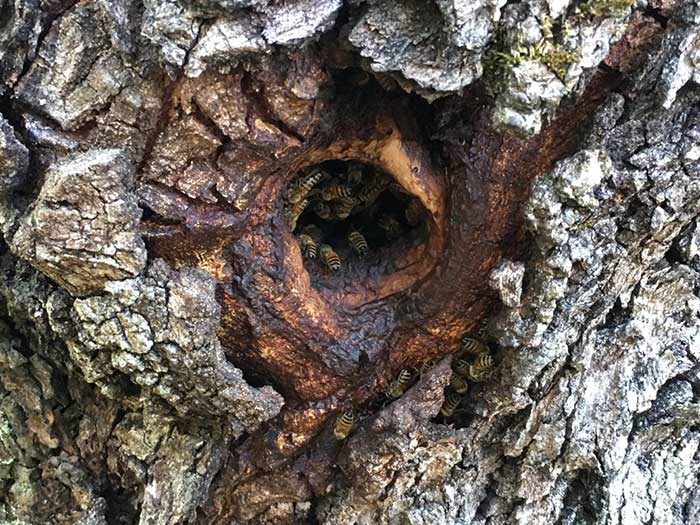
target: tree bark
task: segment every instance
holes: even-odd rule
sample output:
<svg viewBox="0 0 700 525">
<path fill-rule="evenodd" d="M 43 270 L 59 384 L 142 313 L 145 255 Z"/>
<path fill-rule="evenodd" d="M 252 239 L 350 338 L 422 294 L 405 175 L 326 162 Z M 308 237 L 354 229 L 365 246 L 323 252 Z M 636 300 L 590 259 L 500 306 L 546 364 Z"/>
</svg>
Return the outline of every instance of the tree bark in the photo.
<svg viewBox="0 0 700 525">
<path fill-rule="evenodd" d="M 700 2 L 687 1 L 389 0 L 87 0 L 79 1 L 0 0 L 0 449 L 0 523 L 165 524 L 698 523 L 700 512 Z M 322 222 L 310 205 L 296 228 L 289 219 L 294 187 L 318 165 L 329 173 L 307 196 L 313 201 L 350 167 L 360 165 L 363 175 L 353 192 L 351 216 Z M 480 340 L 496 363 L 486 381 L 472 375 L 454 413 L 442 410 L 456 395 L 454 380 L 464 335 Z M 305 257 L 299 241 L 300 226 L 313 219 L 343 261 L 337 273 Z M 354 229 L 366 233 L 370 253 L 360 258 L 341 236 Z M 337 420 L 352 406 L 355 416 L 347 438 L 335 437 Z M 362 191 L 383 180 L 378 198 L 361 205 Z M 411 377 L 394 397 L 390 387 L 403 372 Z M 397 219 L 397 231 L 380 230 L 387 214 Z"/>
</svg>

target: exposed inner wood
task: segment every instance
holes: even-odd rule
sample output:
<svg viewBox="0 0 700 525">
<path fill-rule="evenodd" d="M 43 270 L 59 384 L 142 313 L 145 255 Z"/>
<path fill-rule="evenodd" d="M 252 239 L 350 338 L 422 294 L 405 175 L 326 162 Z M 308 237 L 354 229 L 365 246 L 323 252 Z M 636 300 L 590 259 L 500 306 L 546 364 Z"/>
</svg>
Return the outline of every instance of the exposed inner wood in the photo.
<svg viewBox="0 0 700 525">
<path fill-rule="evenodd" d="M 219 335 L 230 360 L 254 379 L 270 381 L 288 400 L 281 416 L 261 432 L 260 440 L 287 458 L 319 432 L 328 416 L 351 400 L 360 406 L 376 397 L 399 370 L 456 351 L 461 334 L 474 328 L 495 304 L 486 280 L 490 270 L 499 259 L 517 257 L 523 235 L 521 207 L 528 197 L 531 181 L 573 150 L 576 143 L 575 129 L 617 82 L 615 71 L 601 72 L 580 102 L 530 141 L 496 134 L 489 127 L 480 93 L 437 103 L 436 110 L 448 118 L 439 128 L 423 119 L 422 103 L 405 94 L 384 92 L 372 83 L 355 95 L 341 93 L 333 97 L 298 100 L 297 95 L 281 88 L 273 93 L 252 89 L 257 79 L 204 78 L 176 87 L 171 120 L 165 131 L 200 113 L 211 115 L 197 131 L 199 137 L 221 118 L 201 99 L 202 83 L 242 86 L 249 105 L 239 103 L 244 139 L 212 129 L 213 142 L 205 161 L 211 179 L 217 181 L 216 203 L 188 197 L 181 216 L 153 219 L 149 254 L 164 257 L 175 266 L 196 265 L 218 279 L 222 318 Z M 342 274 L 329 280 L 330 285 L 314 286 L 295 239 L 282 218 L 284 188 L 300 169 L 334 159 L 367 163 L 388 172 L 429 211 L 427 242 L 409 250 L 387 251 L 396 272 L 380 266 L 371 272 Z M 330 76 L 321 68 L 310 67 L 320 86 L 330 82 Z M 181 100 L 200 100 L 199 105 L 185 104 Z"/>
</svg>

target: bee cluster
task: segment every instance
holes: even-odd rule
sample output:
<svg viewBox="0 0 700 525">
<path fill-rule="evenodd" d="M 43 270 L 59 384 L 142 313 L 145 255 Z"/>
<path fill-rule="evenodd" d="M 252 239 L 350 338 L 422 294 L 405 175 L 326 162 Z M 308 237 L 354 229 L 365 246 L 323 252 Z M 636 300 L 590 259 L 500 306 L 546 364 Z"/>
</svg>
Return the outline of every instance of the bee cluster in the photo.
<svg viewBox="0 0 700 525">
<path fill-rule="evenodd" d="M 382 247 L 422 223 L 424 210 L 419 201 L 407 193 L 387 174 L 375 168 L 354 162 L 329 161 L 304 170 L 288 185 L 284 198 L 284 218 L 287 225 L 296 236 L 303 257 L 307 260 L 318 260 L 323 267 L 333 272 L 339 272 L 343 263 L 341 255 L 351 254 L 362 259 L 374 248 Z"/>
<path fill-rule="evenodd" d="M 407 369 L 403 369 L 390 383 L 384 393 L 384 401 L 383 406 L 392 401 L 401 397 L 406 390 L 407 390 L 422 371 L 417 373 L 415 370 Z M 336 419 L 334 430 L 334 435 L 337 440 L 343 440 L 348 437 L 354 426 L 356 418 L 354 407 L 350 406 Z"/>
<path fill-rule="evenodd" d="M 495 367 L 494 359 L 488 346 L 480 339 L 467 334 L 461 339 L 461 349 L 455 357 L 452 364 L 452 375 L 449 384 L 445 390 L 445 397 L 440 413 L 442 417 L 449 418 L 455 415 L 468 390 L 468 382 L 481 383 L 492 377 Z M 404 368 L 390 382 L 383 394 L 384 401 L 381 406 L 400 398 L 412 385 L 417 379 L 435 365 L 436 361 L 430 360 L 423 363 L 419 369 Z M 355 423 L 356 415 L 353 407 L 349 406 L 336 420 L 334 430 L 334 436 L 338 441 L 346 439 L 352 430 Z"/>
<path fill-rule="evenodd" d="M 453 370 L 449 385 L 446 390 L 445 401 L 441 409 L 441 414 L 445 417 L 452 416 L 461 402 L 468 389 L 468 381 L 479 383 L 485 381 L 492 376 L 495 363 L 488 346 L 479 339 L 466 334 L 462 339 L 462 347 L 453 362 Z M 430 360 L 423 363 L 419 370 L 403 369 L 390 383 L 383 395 L 389 400 L 395 400 L 402 396 L 415 380 L 435 365 L 435 361 Z"/>
<path fill-rule="evenodd" d="M 468 380 L 477 383 L 486 381 L 493 375 L 494 367 L 494 359 L 488 346 L 479 339 L 470 335 L 466 335 L 461 339 L 462 346 L 460 351 L 453 360 L 452 367 L 452 374 L 450 383 L 446 389 L 444 402 L 440 412 L 443 417 L 447 418 L 454 415 L 468 390 Z"/>
</svg>

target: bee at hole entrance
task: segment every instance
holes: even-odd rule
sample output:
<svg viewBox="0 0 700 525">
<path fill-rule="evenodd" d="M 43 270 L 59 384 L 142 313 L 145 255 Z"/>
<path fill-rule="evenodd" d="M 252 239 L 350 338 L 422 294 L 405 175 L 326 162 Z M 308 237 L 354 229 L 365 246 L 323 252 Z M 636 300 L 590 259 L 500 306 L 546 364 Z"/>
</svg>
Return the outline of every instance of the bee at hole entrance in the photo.
<svg viewBox="0 0 700 525">
<path fill-rule="evenodd" d="M 427 216 L 418 199 L 414 198 L 387 173 L 376 167 L 356 161 L 328 160 L 314 166 L 302 168 L 288 183 L 283 193 L 285 222 L 297 239 L 303 259 L 308 270 L 313 268 L 312 277 L 322 278 L 339 274 L 347 266 L 375 265 L 380 262 L 379 256 L 388 254 L 382 248 L 394 244 L 401 238 L 405 238 L 410 246 L 422 242 L 428 230 L 423 218 Z M 311 226 L 314 230 L 313 234 L 306 230 Z M 387 271 L 391 271 L 391 265 L 385 265 Z"/>
<path fill-rule="evenodd" d="M 409 384 L 413 378 L 413 373 L 408 369 L 402 369 L 395 379 L 391 381 L 386 390 L 387 397 L 394 399 L 399 399 L 408 388 Z"/>
<path fill-rule="evenodd" d="M 352 406 L 349 406 L 337 419 L 334 428 L 334 437 L 340 441 L 346 439 L 352 430 L 355 422 L 355 412 Z"/>
</svg>

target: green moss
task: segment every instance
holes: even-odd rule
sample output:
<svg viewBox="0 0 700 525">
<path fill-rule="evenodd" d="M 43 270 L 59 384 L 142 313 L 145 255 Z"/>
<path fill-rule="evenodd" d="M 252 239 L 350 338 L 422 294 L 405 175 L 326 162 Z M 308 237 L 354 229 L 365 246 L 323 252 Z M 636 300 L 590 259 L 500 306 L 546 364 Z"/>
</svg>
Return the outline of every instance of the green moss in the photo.
<svg viewBox="0 0 700 525">
<path fill-rule="evenodd" d="M 622 14 L 634 4 L 635 0 L 589 0 L 578 7 L 578 12 L 585 16 L 603 17 L 618 16 Z"/>
<path fill-rule="evenodd" d="M 576 54 L 546 42 L 542 42 L 538 45 L 525 48 L 515 47 L 510 54 L 495 50 L 485 53 L 483 64 L 486 77 L 499 88 L 505 85 L 509 73 L 512 68 L 524 60 L 539 62 L 547 66 L 560 79 L 564 82 L 568 66 L 576 61 L 578 57 Z"/>
<path fill-rule="evenodd" d="M 573 63 L 577 60 L 577 55 L 563 49 L 551 46 L 552 47 L 544 52 L 541 57 L 541 62 L 545 64 L 549 69 L 553 71 L 560 80 L 564 81 L 569 65 Z"/>
<path fill-rule="evenodd" d="M 635 0 L 589 0 L 579 5 L 574 16 L 566 20 L 558 22 L 546 16 L 541 20 L 542 40 L 536 45 L 525 47 L 516 46 L 509 50 L 505 42 L 505 32 L 501 29 L 496 29 L 492 43 L 484 54 L 483 60 L 484 76 L 487 80 L 492 91 L 499 92 L 505 88 L 510 70 L 524 60 L 536 61 L 547 66 L 560 80 L 564 81 L 569 66 L 578 59 L 578 54 L 564 49 L 555 42 L 562 41 L 571 28 L 581 22 L 578 18 L 587 16 L 594 17 L 606 17 L 622 15 L 634 4 Z"/>
<path fill-rule="evenodd" d="M 506 52 L 507 46 L 504 40 L 504 32 L 501 27 L 497 26 L 494 30 L 494 35 L 489 46 L 485 51 L 482 60 L 482 64 L 484 71 L 484 77 L 493 91 L 498 92 L 504 88 L 510 69 L 520 61 L 519 56 Z"/>
<path fill-rule="evenodd" d="M 521 61 L 521 57 L 516 54 L 509 54 L 493 49 L 486 52 L 483 59 L 484 75 L 494 86 L 498 92 L 505 85 L 510 70 Z"/>
<path fill-rule="evenodd" d="M 510 70 L 524 60 L 542 63 L 548 67 L 560 80 L 564 81 L 568 66 L 577 60 L 578 55 L 562 48 L 555 44 L 556 34 L 564 33 L 565 27 L 557 27 L 551 18 L 545 17 L 541 26 L 544 37 L 538 44 L 525 47 L 521 46 L 515 46 L 508 51 L 503 38 L 503 34 L 497 31 L 493 43 L 485 53 L 483 60 L 484 74 L 494 92 L 500 92 L 506 85 Z M 601 0 L 607 2 L 612 0 Z"/>
</svg>

